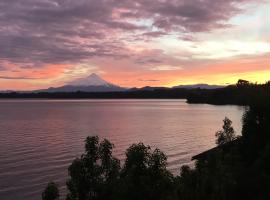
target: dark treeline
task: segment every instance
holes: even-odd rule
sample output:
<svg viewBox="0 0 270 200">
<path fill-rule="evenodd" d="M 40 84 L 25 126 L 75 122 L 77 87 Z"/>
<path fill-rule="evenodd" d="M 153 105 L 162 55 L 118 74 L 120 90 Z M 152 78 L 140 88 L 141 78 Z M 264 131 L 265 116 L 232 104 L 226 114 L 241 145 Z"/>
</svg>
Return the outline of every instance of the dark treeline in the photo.
<svg viewBox="0 0 270 200">
<path fill-rule="evenodd" d="M 167 88 L 165 89 L 154 89 L 149 91 L 147 90 L 130 91 L 118 92 L 79 92 L 81 91 L 75 92 L 18 92 L 4 93 L 0 93 L 0 98 L 36 98 L 59 99 L 137 99 L 152 99 L 150 98 L 159 99 L 183 99 L 187 97 L 190 91 L 191 90 L 183 89 L 173 89 Z"/>
<path fill-rule="evenodd" d="M 187 99 L 187 103 L 203 103 L 221 105 L 229 104 L 238 105 L 249 105 L 255 95 L 265 92 L 266 91 L 270 94 L 270 82 L 263 84 L 252 84 L 247 81 L 243 80 L 239 80 L 237 84 L 228 86 L 224 88 L 214 89 L 203 89 L 197 88 L 193 89 L 175 88 L 154 88 L 147 90 L 140 89 L 136 90 L 131 90 L 119 92 L 80 92 L 82 91 L 74 92 L 20 92 L 0 93 L 0 99 L 7 98 L 26 98 L 35 98 L 58 99 Z"/>
<path fill-rule="evenodd" d="M 239 80 L 237 84 L 235 85 L 231 85 L 224 88 L 209 90 L 200 90 L 190 91 L 190 92 L 187 97 L 187 102 L 190 103 L 203 103 L 221 105 L 229 104 L 236 105 L 249 105 L 253 100 L 254 96 L 258 95 L 258 94 L 267 92 L 270 93 L 270 81 L 264 84 L 254 84 L 244 80 Z"/>
<path fill-rule="evenodd" d="M 237 200 L 241 199 L 250 200 L 262 200 L 269 199 L 270 195 L 270 94 L 264 90 L 260 94 L 259 92 L 250 104 L 243 117 L 243 123 L 242 136 L 236 137 L 230 120 L 225 117 L 222 129 L 216 133 L 216 138 L 217 147 L 193 157 L 196 161 L 195 167 L 183 166 L 179 170 L 179 175 L 173 176 L 167 169 L 167 158 L 165 154 L 158 149 L 153 149 L 141 143 L 130 146 L 126 152 L 126 158 L 122 166 L 119 160 L 113 156 L 112 152 L 114 146 L 107 140 L 99 141 L 99 137 L 87 137 L 85 145 L 85 153 L 80 157 L 75 159 L 68 169 L 69 175 L 67 182 L 67 200 Z M 50 182 L 42 195 L 43 200 L 55 200 L 59 198 L 59 193 L 56 183 Z"/>
</svg>

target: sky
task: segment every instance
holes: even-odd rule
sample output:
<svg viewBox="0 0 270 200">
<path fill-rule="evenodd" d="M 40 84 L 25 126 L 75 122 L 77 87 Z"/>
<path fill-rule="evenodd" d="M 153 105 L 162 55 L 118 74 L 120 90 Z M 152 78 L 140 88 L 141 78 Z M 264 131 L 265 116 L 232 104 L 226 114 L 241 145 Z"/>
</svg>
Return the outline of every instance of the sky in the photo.
<svg viewBox="0 0 270 200">
<path fill-rule="evenodd" d="M 263 83 L 270 80 L 270 0 L 75 0 L 0 0 L 0 90 L 29 90 L 61 86 L 75 79 L 86 77 L 92 73 L 97 73 L 109 82 L 125 87 L 160 86 L 170 86 L 199 83 L 218 84 L 224 85 L 234 83 L 239 79 L 245 79 L 255 82 Z"/>
</svg>

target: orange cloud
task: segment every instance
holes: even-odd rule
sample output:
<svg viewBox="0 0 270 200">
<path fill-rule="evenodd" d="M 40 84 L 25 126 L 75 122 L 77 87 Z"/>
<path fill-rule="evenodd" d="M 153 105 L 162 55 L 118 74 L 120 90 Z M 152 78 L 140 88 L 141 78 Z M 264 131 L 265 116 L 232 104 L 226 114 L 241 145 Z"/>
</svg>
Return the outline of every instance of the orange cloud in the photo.
<svg viewBox="0 0 270 200">
<path fill-rule="evenodd" d="M 270 80 L 270 57 L 266 55 L 259 56 L 239 57 L 238 58 L 216 61 L 218 60 L 211 60 L 207 63 L 196 63 L 196 67 L 191 65 L 186 67 L 172 70 L 149 70 L 149 68 L 140 67 L 136 66 L 132 67 L 132 64 L 123 62 L 122 63 L 112 62 L 109 64 L 105 61 L 104 68 L 101 67 L 106 73 L 102 75 L 105 79 L 117 84 L 128 87 L 142 87 L 147 85 L 154 86 L 172 86 L 182 84 L 207 83 L 212 84 L 219 84 L 234 83 L 240 78 L 249 80 L 255 82 L 264 82 Z M 110 68 L 106 67 L 109 65 Z"/>
<path fill-rule="evenodd" d="M 11 63 L 6 63 L 5 66 L 8 67 L 8 71 L 2 71 L 0 77 L 0 89 L 3 90 L 9 89 L 22 90 L 30 90 L 44 88 L 49 87 L 54 84 L 55 84 L 55 80 L 63 75 L 66 69 L 70 67 L 69 65 L 63 64 L 49 64 L 44 66 L 40 68 L 22 68 L 19 66 L 15 64 Z"/>
</svg>

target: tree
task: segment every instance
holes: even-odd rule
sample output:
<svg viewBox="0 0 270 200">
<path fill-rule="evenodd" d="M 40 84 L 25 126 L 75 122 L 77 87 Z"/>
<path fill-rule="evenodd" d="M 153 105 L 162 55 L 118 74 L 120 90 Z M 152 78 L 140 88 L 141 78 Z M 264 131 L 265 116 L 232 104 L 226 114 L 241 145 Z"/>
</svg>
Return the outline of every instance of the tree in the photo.
<svg viewBox="0 0 270 200">
<path fill-rule="evenodd" d="M 240 86 L 248 86 L 250 84 L 249 81 L 241 79 L 239 79 L 237 83 L 238 88 Z"/>
<path fill-rule="evenodd" d="M 174 194 L 173 175 L 166 169 L 167 163 L 167 157 L 163 152 L 158 149 L 152 151 L 150 147 L 146 146 L 142 143 L 137 144 L 133 144 L 126 152 L 126 158 L 125 163 L 122 170 L 121 177 L 122 190 L 121 199 L 138 200 L 136 199 L 153 200 L 151 199 L 159 200 L 163 200 L 172 199 Z"/>
<path fill-rule="evenodd" d="M 96 136 L 92 137 L 87 137 L 85 147 L 85 153 L 79 158 L 75 159 L 69 168 L 69 174 L 71 178 L 68 180 L 67 185 L 69 192 L 67 196 L 67 200 L 91 200 L 108 199 L 112 198 L 112 193 L 115 186 L 114 184 L 119 175 L 120 161 L 112 156 L 112 150 L 114 146 L 107 139 L 99 143 L 99 138 Z"/>
<path fill-rule="evenodd" d="M 173 175 L 166 169 L 167 163 L 167 156 L 157 148 L 153 152 L 150 147 L 146 146 L 142 143 L 134 144 L 127 149 L 126 154 L 126 159 L 122 169 L 120 166 L 120 161 L 112 156 L 112 150 L 114 145 L 105 139 L 101 142 L 99 142 L 99 138 L 97 137 L 89 137 L 86 139 L 85 152 L 80 158 L 75 159 L 69 168 L 69 174 L 71 178 L 68 180 L 67 185 L 69 192 L 67 196 L 67 200 L 118 200 L 125 199 L 135 200 L 139 199 L 152 200 L 164 200 L 169 199 L 173 194 Z"/>
<path fill-rule="evenodd" d="M 216 132 L 215 136 L 217 137 L 216 142 L 217 145 L 222 145 L 232 141 L 235 140 L 236 136 L 235 137 L 235 132 L 232 126 L 232 122 L 229 118 L 225 117 L 224 121 L 223 119 L 223 123 L 224 123 L 222 128 L 224 129 L 222 130 L 221 130 L 217 132 Z"/>
<path fill-rule="evenodd" d="M 59 198 L 59 191 L 57 186 L 54 182 L 50 182 L 45 189 L 42 194 L 42 200 L 58 200 Z"/>
</svg>

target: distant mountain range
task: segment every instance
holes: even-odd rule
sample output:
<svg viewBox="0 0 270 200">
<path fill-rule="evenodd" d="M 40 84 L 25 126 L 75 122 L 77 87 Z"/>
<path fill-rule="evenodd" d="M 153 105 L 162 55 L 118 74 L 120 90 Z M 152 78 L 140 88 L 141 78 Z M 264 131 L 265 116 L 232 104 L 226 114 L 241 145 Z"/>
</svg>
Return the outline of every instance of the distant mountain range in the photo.
<svg viewBox="0 0 270 200">
<path fill-rule="evenodd" d="M 195 84 L 193 85 L 183 85 L 175 86 L 171 88 L 167 87 L 155 87 L 147 86 L 140 88 L 132 88 L 129 90 L 134 91 L 149 91 L 158 90 L 175 89 L 217 89 L 227 87 L 223 85 L 216 85 L 200 84 Z"/>
<path fill-rule="evenodd" d="M 217 89 L 227 87 L 223 85 L 216 85 L 200 84 L 195 84 L 193 85 L 181 85 L 173 87 L 173 88 L 177 88 L 192 89 L 198 89 L 196 88 L 205 89 Z"/>
<path fill-rule="evenodd" d="M 22 91 L 19 93 L 41 92 L 75 92 L 79 91 L 84 92 L 128 92 L 143 91 L 147 91 L 177 89 L 198 89 L 196 88 L 205 89 L 214 89 L 223 88 L 226 86 L 216 85 L 201 84 L 187 85 L 181 85 L 170 88 L 168 87 L 155 87 L 147 86 L 140 88 L 125 88 L 111 83 L 106 81 L 96 74 L 92 72 L 92 74 L 84 78 L 80 78 L 72 81 L 60 87 L 51 87 L 47 89 L 38 90 L 32 91 Z M 0 93 L 9 93 L 14 92 L 16 91 L 7 90 L 5 91 L 0 91 Z"/>
<path fill-rule="evenodd" d="M 3 90 L 1 91 L 0 89 L 0 93 L 11 93 L 15 91 L 12 90 Z"/>
<path fill-rule="evenodd" d="M 84 92 L 109 92 L 126 91 L 127 89 L 113 84 L 106 81 L 96 74 L 94 73 L 89 76 L 85 78 L 80 78 L 70 82 L 66 85 L 59 87 L 53 87 L 43 90 L 39 90 L 35 92 L 75 92 L 79 91 Z"/>
<path fill-rule="evenodd" d="M 167 89 L 171 89 L 167 87 L 156 87 L 146 86 L 141 88 L 133 87 L 135 88 L 131 88 L 127 91 L 151 91 L 158 90 Z"/>
</svg>

